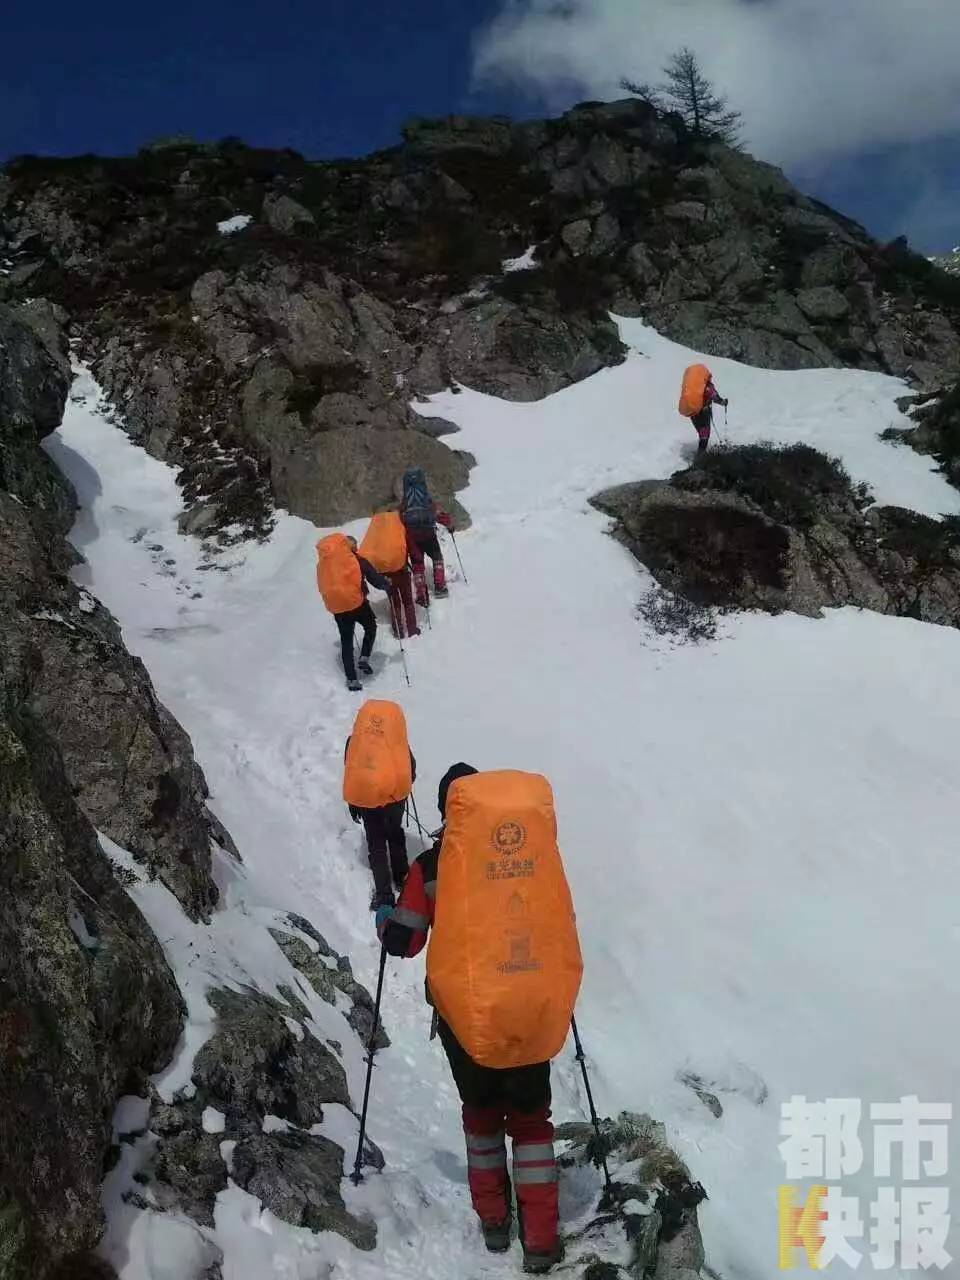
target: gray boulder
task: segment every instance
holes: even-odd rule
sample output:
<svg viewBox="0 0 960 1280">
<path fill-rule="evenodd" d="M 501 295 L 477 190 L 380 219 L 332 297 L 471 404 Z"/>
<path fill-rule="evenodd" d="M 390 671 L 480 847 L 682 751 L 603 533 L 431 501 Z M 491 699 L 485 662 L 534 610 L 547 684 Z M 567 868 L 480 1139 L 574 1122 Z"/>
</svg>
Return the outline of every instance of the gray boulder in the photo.
<svg viewBox="0 0 960 1280">
<path fill-rule="evenodd" d="M 696 466 L 665 483 L 619 486 L 595 497 L 594 504 L 616 518 L 615 532 L 667 589 L 697 604 L 727 609 L 761 609 L 775 614 L 787 610 L 816 618 L 824 608 L 848 605 L 944 625 L 960 626 L 960 531 L 955 520 L 938 521 L 897 507 L 871 507 L 869 493 L 853 485 L 839 463 L 806 446 L 778 447 L 758 445 L 729 449 L 699 459 Z"/>
<path fill-rule="evenodd" d="M 624 356 L 616 326 L 606 320 L 589 321 L 573 316 L 565 318 L 533 306 L 520 306 L 503 298 L 493 298 L 458 316 L 436 334 L 445 351 L 447 366 L 453 379 L 481 391 L 516 401 L 534 401 L 584 378 Z"/>
<path fill-rule="evenodd" d="M 288 1011 L 274 999 L 252 992 L 242 995 L 226 990 L 216 990 L 207 997 L 218 1015 L 214 1034 L 198 1053 L 194 1066 L 193 1078 L 199 1100 L 223 1112 L 232 1120 L 272 1114 L 305 1128 L 323 1121 L 323 1104 L 334 1102 L 350 1107 L 350 1099 L 344 1069 L 333 1052 L 306 1030 L 299 1038 L 287 1023 Z"/>
<path fill-rule="evenodd" d="M 315 218 L 309 210 L 288 195 L 270 193 L 265 197 L 262 208 L 262 217 L 272 229 L 282 234 L 292 234 L 316 226 Z"/>
<path fill-rule="evenodd" d="M 272 481 L 278 502 L 292 511 L 320 525 L 334 525 L 365 516 L 393 500 L 395 481 L 407 467 L 418 466 L 426 470 L 433 494 L 442 505 L 455 514 L 461 527 L 470 521 L 453 495 L 467 484 L 470 464 L 467 458 L 421 432 L 409 430 L 378 430 L 372 427 L 355 426 L 327 430 L 285 456 L 275 458 Z"/>
<path fill-rule="evenodd" d="M 813 321 L 835 321 L 843 318 L 850 313 L 850 304 L 837 287 L 830 285 L 819 286 L 819 287 L 804 289 L 797 296 L 797 305 L 806 317 Z"/>
<path fill-rule="evenodd" d="M 290 927 L 312 938 L 317 947 L 316 953 L 298 936 L 275 928 L 270 930 L 271 934 L 285 956 L 309 983 L 315 993 L 328 1004 L 336 1005 L 338 992 L 344 994 L 352 1004 L 346 1020 L 366 1046 L 374 1031 L 374 1003 L 368 990 L 354 978 L 350 958 L 336 954 L 319 933 L 300 917 L 289 916 Z M 374 1043 L 376 1050 L 389 1047 L 390 1041 L 381 1023 L 377 1025 Z"/>
<path fill-rule="evenodd" d="M 372 1217 L 358 1218 L 346 1210 L 339 1187 L 344 1173 L 344 1150 L 325 1137 L 293 1131 L 266 1134 L 252 1132 L 240 1139 L 234 1151 L 232 1162 L 232 1179 L 242 1188 L 258 1198 L 264 1206 L 285 1222 L 315 1231 L 336 1231 L 361 1250 L 370 1251 L 376 1247 L 376 1225 Z"/>
</svg>

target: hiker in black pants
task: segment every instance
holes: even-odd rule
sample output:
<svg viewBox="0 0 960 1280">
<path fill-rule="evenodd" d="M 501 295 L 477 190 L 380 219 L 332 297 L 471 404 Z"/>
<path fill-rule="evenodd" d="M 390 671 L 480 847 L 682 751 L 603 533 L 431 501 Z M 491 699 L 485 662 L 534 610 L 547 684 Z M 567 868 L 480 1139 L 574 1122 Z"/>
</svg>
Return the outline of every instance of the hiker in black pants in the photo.
<svg viewBox="0 0 960 1280">
<path fill-rule="evenodd" d="M 409 870 L 405 831 L 403 823 L 407 800 L 402 800 L 377 808 L 362 808 L 352 805 L 347 806 L 354 822 L 363 824 L 368 850 L 368 860 L 374 880 L 374 893 L 370 909 L 394 905 L 394 888 L 398 894 L 402 889 Z M 416 759 L 410 750 L 411 779 L 416 781 Z M 348 736 L 344 752 L 345 762 L 351 740 Z"/>
<path fill-rule="evenodd" d="M 365 559 L 358 556 L 362 577 L 362 588 L 363 600 L 359 607 L 346 612 L 333 614 L 340 634 L 342 658 L 348 689 L 358 692 L 362 687 L 357 676 L 357 666 L 364 675 L 372 675 L 372 669 L 369 660 L 374 648 L 377 630 L 377 621 L 367 597 L 369 585 L 389 594 L 391 583 Z M 363 628 L 363 635 L 359 663 L 355 665 L 354 650 L 354 632 L 358 624 Z M 347 540 L 356 552 L 357 543 L 355 538 L 348 536 Z"/>
</svg>

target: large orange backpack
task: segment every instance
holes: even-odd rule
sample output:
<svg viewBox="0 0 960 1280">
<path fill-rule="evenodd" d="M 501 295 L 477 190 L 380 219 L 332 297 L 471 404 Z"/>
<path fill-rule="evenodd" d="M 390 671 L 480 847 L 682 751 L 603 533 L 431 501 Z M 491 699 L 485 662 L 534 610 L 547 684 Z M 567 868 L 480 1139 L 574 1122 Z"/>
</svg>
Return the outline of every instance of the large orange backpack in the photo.
<svg viewBox="0 0 960 1280">
<path fill-rule="evenodd" d="M 705 406 L 706 398 L 706 387 L 712 376 L 710 371 L 705 365 L 697 364 L 687 368 L 684 374 L 679 405 L 679 413 L 686 417 L 692 417 L 701 412 Z"/>
<path fill-rule="evenodd" d="M 362 571 L 356 554 L 344 534 L 334 533 L 320 540 L 316 545 L 318 559 L 317 566 L 317 584 L 327 609 L 334 614 L 352 611 L 360 607 L 363 601 Z"/>
<path fill-rule="evenodd" d="M 380 573 L 389 574 L 403 569 L 407 561 L 407 545 L 405 528 L 399 512 L 389 511 L 373 515 L 359 549 L 359 554 L 369 561 Z"/>
<path fill-rule="evenodd" d="M 489 1068 L 510 1068 L 548 1061 L 560 1053 L 568 1033 L 582 976 L 582 962 L 572 901 L 559 852 L 552 789 L 544 776 L 516 771 L 485 772 L 456 780 L 450 788 L 439 864 L 435 917 L 427 957 L 427 977 L 432 1001 L 472 1060 Z"/>
<path fill-rule="evenodd" d="M 392 701 L 367 700 L 358 712 L 346 754 L 343 794 L 346 803 L 362 809 L 372 809 L 405 800 L 412 790 L 412 770 L 405 717 L 402 708 Z"/>
</svg>

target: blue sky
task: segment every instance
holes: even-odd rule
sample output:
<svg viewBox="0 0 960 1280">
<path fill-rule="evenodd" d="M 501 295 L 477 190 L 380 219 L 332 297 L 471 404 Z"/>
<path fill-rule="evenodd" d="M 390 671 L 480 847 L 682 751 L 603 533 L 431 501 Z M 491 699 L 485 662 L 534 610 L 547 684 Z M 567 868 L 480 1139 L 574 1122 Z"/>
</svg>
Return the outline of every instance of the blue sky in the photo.
<svg viewBox="0 0 960 1280">
<path fill-rule="evenodd" d="M 181 131 L 204 139 L 234 134 L 267 146 L 289 146 L 315 157 L 355 155 L 396 142 L 404 118 L 460 111 L 540 115 L 586 95 L 609 96 L 610 58 L 604 53 L 604 80 L 598 85 L 589 67 L 569 75 L 570 52 L 544 42 L 543 22 L 548 0 L 282 0 L 175 0 L 143 6 L 115 0 L 49 0 L 45 6 L 14 0 L 0 12 L 0 44 L 7 52 L 0 94 L 0 157 L 21 153 L 131 152 L 148 139 Z M 858 219 L 883 238 L 906 231 L 918 248 L 937 252 L 960 240 L 960 120 L 936 138 L 883 138 L 882 128 L 850 139 L 841 154 L 812 140 L 799 150 L 773 133 L 761 134 L 757 154 L 782 163 L 800 186 Z M 618 6 L 621 0 L 571 0 L 560 13 L 550 8 L 550 40 L 575 39 L 578 52 L 590 43 L 566 20 L 581 7 L 592 36 L 603 37 L 604 5 Z M 517 26 L 491 41 L 490 24 L 505 10 Z M 757 119 L 769 119 L 767 105 L 747 93 Z M 642 2 L 655 12 L 658 0 L 629 0 L 628 21 Z M 533 40 L 533 61 L 523 60 L 523 39 Z M 550 79 L 550 50 L 563 73 Z M 895 78 L 879 86 L 889 98 Z M 615 71 L 638 71 L 635 61 Z"/>
</svg>

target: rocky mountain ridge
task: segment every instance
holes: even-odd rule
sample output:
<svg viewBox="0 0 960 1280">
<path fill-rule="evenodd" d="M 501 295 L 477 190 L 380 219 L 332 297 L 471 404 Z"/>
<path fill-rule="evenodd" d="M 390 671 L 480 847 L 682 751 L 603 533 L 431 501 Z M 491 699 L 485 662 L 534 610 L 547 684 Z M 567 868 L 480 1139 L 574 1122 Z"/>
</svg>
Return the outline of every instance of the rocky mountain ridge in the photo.
<svg viewBox="0 0 960 1280">
<path fill-rule="evenodd" d="M 445 425 L 418 417 L 409 401 L 457 382 L 513 400 L 537 399 L 623 358 L 609 310 L 644 317 L 666 334 L 707 352 L 777 369 L 846 364 L 910 377 L 923 389 L 944 383 L 960 365 L 960 286 L 901 242 L 882 247 L 854 222 L 797 192 L 777 170 L 736 151 L 687 137 L 681 121 L 632 98 L 622 102 L 583 104 L 558 119 L 528 122 L 460 117 L 408 124 L 401 145 L 362 160 L 313 163 L 294 153 L 257 150 L 230 138 L 214 146 L 175 142 L 123 159 L 22 157 L 7 164 L 0 182 L 0 296 L 16 301 L 43 294 L 67 310 L 72 332 L 132 435 L 150 451 L 181 466 L 191 528 L 264 530 L 273 501 L 320 523 L 337 523 L 391 500 L 397 472 L 410 463 L 424 465 L 447 503 L 466 484 L 472 460 L 434 438 Z"/>
</svg>

